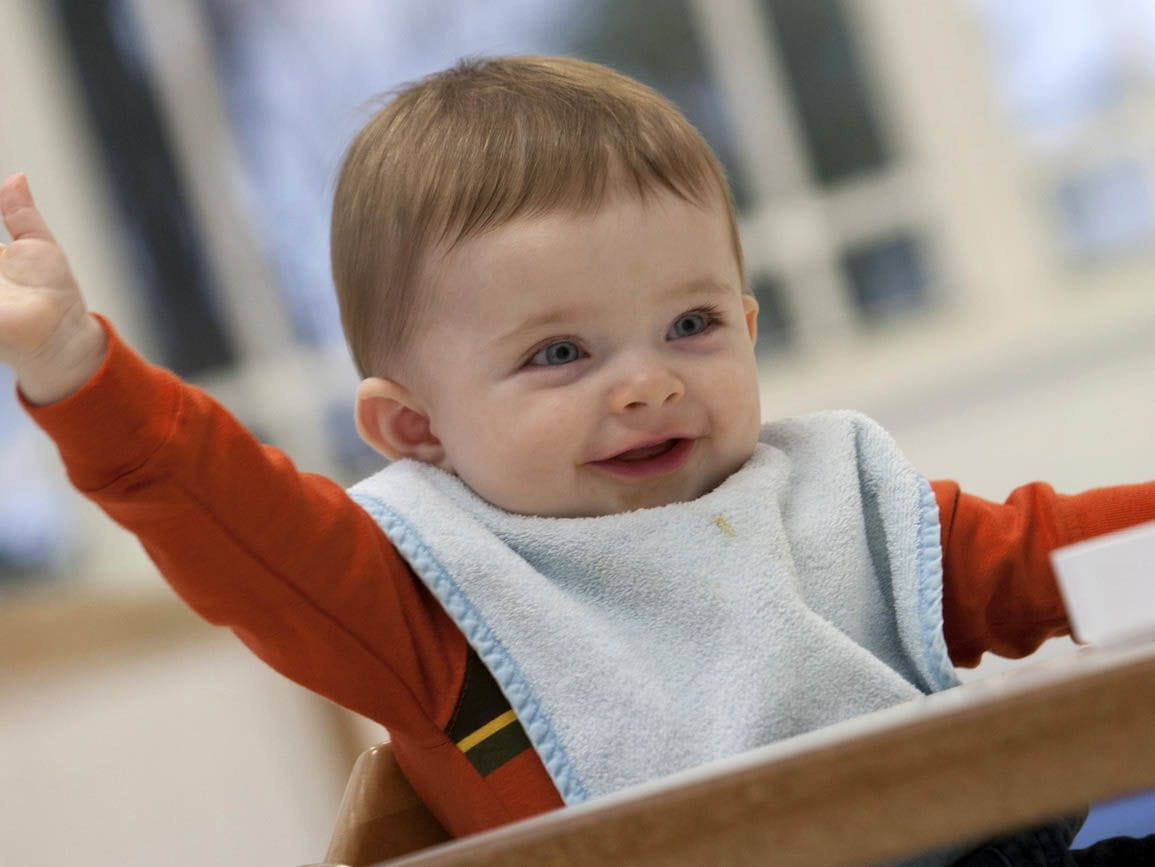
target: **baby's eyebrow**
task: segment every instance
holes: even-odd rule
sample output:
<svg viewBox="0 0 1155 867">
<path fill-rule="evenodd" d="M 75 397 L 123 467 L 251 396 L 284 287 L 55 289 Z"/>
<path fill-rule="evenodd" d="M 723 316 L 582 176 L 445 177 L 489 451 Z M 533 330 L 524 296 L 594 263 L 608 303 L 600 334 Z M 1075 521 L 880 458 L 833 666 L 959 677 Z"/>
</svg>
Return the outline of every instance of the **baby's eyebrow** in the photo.
<svg viewBox="0 0 1155 867">
<path fill-rule="evenodd" d="M 663 298 L 673 299 L 691 295 L 726 295 L 735 291 L 733 286 L 709 277 L 692 279 L 672 286 L 662 294 Z"/>
<path fill-rule="evenodd" d="M 590 312 L 588 308 L 574 307 L 554 308 L 541 311 L 520 322 L 512 329 L 498 337 L 495 342 L 499 344 L 507 344 L 521 341 L 527 336 L 535 332 L 557 326 L 574 320 Z"/>
<path fill-rule="evenodd" d="M 588 306 L 574 305 L 562 307 L 549 308 L 533 314 L 508 331 L 496 338 L 495 343 L 501 345 L 519 342 L 532 333 L 563 325 L 569 322 L 593 315 L 597 311 Z M 656 297 L 662 301 L 674 300 L 689 296 L 720 296 L 735 292 L 734 286 L 707 276 L 676 283 L 657 293 Z"/>
</svg>

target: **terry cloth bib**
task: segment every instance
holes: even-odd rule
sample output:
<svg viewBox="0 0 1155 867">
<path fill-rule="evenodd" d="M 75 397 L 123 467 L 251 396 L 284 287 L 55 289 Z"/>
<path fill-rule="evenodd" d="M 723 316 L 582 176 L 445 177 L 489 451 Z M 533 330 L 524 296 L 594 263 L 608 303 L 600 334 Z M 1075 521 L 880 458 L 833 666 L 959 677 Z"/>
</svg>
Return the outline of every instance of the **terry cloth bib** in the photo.
<svg viewBox="0 0 1155 867">
<path fill-rule="evenodd" d="M 931 486 L 905 461 L 887 434 L 863 416 L 839 411 L 766 425 L 752 459 L 718 488 L 691 502 L 594 518 L 547 518 L 510 514 L 483 501 L 454 476 L 416 461 L 398 461 L 350 490 L 352 497 L 370 513 L 448 612 L 500 685 L 565 801 L 571 804 L 956 685 L 942 635 L 940 528 Z"/>
</svg>

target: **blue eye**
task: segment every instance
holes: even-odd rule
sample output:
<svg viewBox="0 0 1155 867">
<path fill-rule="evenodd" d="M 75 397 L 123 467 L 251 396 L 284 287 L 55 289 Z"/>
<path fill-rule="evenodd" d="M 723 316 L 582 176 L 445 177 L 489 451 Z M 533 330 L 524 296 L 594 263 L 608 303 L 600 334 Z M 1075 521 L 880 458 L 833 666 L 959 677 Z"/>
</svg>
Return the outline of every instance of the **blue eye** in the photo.
<svg viewBox="0 0 1155 867">
<path fill-rule="evenodd" d="M 713 323 L 712 317 L 704 311 L 693 311 L 681 315 L 672 325 L 668 334 L 669 339 L 689 337 L 702 333 Z"/>
<path fill-rule="evenodd" d="M 576 361 L 584 355 L 581 350 L 574 341 L 562 340 L 548 344 L 533 354 L 528 363 L 529 365 L 542 366 L 556 366 L 568 364 Z"/>
</svg>

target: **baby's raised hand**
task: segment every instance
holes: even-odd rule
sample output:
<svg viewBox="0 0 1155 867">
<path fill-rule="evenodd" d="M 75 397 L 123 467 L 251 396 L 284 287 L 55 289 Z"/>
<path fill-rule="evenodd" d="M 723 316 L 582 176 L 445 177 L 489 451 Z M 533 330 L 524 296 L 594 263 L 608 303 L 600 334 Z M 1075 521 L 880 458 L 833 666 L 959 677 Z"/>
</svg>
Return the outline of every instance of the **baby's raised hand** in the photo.
<svg viewBox="0 0 1155 867">
<path fill-rule="evenodd" d="M 35 206 L 24 175 L 12 175 L 0 187 L 0 214 L 12 240 L 8 245 L 0 244 L 0 361 L 14 368 L 21 391 L 30 402 L 43 405 L 63 398 L 78 389 L 97 370 L 105 354 L 106 339 L 100 325 L 88 314 L 85 302 L 64 255 Z"/>
</svg>

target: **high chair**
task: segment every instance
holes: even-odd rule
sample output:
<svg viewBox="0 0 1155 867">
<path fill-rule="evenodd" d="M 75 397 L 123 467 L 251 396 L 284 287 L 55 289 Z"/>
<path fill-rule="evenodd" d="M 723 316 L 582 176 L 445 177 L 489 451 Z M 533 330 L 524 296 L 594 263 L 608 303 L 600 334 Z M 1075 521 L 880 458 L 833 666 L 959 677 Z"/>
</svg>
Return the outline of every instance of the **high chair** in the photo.
<svg viewBox="0 0 1155 867">
<path fill-rule="evenodd" d="M 355 762 L 340 805 L 334 830 L 325 859 L 326 864 L 361 867 L 413 852 L 449 840 L 450 836 L 421 801 L 401 772 L 388 742 L 382 742 L 363 752 Z"/>
</svg>

